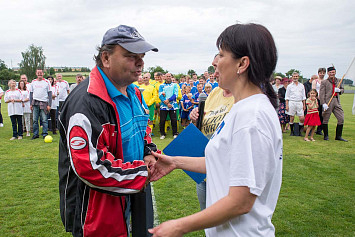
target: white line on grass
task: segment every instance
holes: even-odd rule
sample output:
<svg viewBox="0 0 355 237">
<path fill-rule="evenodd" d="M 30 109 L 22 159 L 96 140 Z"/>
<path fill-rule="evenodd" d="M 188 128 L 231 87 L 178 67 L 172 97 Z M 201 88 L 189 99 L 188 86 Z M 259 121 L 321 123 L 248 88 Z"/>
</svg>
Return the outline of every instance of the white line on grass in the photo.
<svg viewBox="0 0 355 237">
<path fill-rule="evenodd" d="M 153 183 L 151 183 L 151 187 L 152 201 L 153 205 L 154 219 L 154 227 L 159 225 L 160 223 L 157 211 L 157 209 L 155 197 L 153 185 Z"/>
</svg>

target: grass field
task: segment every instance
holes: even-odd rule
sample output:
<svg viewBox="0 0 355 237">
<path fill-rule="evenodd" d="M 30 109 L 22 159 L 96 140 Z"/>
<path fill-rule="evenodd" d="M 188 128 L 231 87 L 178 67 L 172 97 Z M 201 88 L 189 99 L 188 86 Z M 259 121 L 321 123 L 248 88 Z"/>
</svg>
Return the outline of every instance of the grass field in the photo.
<svg viewBox="0 0 355 237">
<path fill-rule="evenodd" d="M 349 140 L 348 144 L 334 140 L 335 134 L 336 119 L 332 115 L 329 127 L 330 141 L 323 141 L 321 136 L 315 136 L 316 142 L 304 142 L 301 137 L 294 137 L 284 134 L 284 153 L 283 182 L 277 207 L 273 219 L 277 236 L 355 236 L 355 210 L 354 206 L 355 184 L 355 117 L 351 112 L 354 94 L 346 94 L 341 96 L 342 104 L 345 114 L 345 121 L 343 137 Z M 33 141 L 26 137 L 22 140 L 8 141 L 12 134 L 10 119 L 7 115 L 7 105 L 2 101 L 2 111 L 5 127 L 0 128 L 0 168 L 1 172 L 0 187 L 0 236 L 72 236 L 65 232 L 60 219 L 59 210 L 58 177 L 57 171 L 58 149 L 58 135 L 54 136 L 54 143 L 45 143 L 40 138 Z M 179 170 L 154 183 L 154 188 L 160 222 L 184 216 L 199 211 L 194 182 L 183 172 Z M 154 141 L 161 150 L 172 140 L 172 136 L 169 132 L 166 140 L 159 140 L 158 128 L 154 128 Z M 203 231 L 198 231 L 185 236 L 204 236 Z"/>
</svg>

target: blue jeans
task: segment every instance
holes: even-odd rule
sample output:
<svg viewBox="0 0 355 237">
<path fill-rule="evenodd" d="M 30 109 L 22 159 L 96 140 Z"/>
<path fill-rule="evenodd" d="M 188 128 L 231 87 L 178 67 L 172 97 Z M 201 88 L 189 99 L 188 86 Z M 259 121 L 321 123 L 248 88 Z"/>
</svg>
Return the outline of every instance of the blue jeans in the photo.
<svg viewBox="0 0 355 237">
<path fill-rule="evenodd" d="M 47 136 L 48 134 L 48 119 L 47 115 L 43 109 L 39 109 L 41 108 L 37 105 L 33 105 L 33 132 L 34 132 L 33 136 L 38 136 L 39 134 L 39 126 L 38 121 L 39 117 L 40 117 L 43 127 L 42 132 L 42 136 Z"/>
<path fill-rule="evenodd" d="M 13 137 L 23 136 L 22 118 L 22 115 L 14 115 L 10 116 L 10 118 L 12 123 L 13 133 Z"/>
<path fill-rule="evenodd" d="M 200 206 L 201 211 L 205 209 L 206 207 L 206 182 L 204 181 L 200 182 L 202 183 L 196 184 L 196 190 Z"/>
</svg>

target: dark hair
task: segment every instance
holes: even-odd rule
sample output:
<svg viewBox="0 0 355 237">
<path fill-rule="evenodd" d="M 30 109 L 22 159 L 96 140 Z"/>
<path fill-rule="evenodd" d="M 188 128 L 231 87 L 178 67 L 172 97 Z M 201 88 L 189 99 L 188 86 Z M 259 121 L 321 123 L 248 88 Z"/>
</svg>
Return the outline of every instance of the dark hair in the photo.
<svg viewBox="0 0 355 237">
<path fill-rule="evenodd" d="M 113 53 L 114 49 L 117 45 L 104 45 L 100 47 L 100 46 L 97 47 L 98 53 L 98 55 L 94 55 L 94 59 L 96 63 L 96 65 L 100 67 L 101 69 L 103 66 L 103 64 L 101 58 L 103 52 L 107 52 L 111 55 Z"/>
<path fill-rule="evenodd" d="M 319 68 L 318 71 L 318 73 L 322 71 L 325 72 L 326 72 L 326 68 Z"/>
<path fill-rule="evenodd" d="M 240 58 L 244 56 L 248 56 L 250 61 L 247 71 L 248 79 L 255 85 L 262 89 L 262 90 L 268 97 L 272 105 L 276 108 L 277 106 L 277 96 L 269 82 L 272 74 L 275 69 L 277 61 L 277 50 L 271 33 L 263 26 L 258 24 L 251 23 L 249 24 L 238 24 L 232 25 L 226 28 L 217 39 L 216 45 L 218 49 L 222 49 L 231 52 L 236 59 Z"/>
<path fill-rule="evenodd" d="M 20 84 L 22 81 L 24 83 L 24 87 L 23 90 L 27 90 L 27 88 L 25 80 L 20 80 L 18 84 L 18 89 L 20 89 L 21 91 Z"/>
<path fill-rule="evenodd" d="M 316 99 L 318 97 L 318 93 L 316 89 L 311 89 L 308 93 L 308 97 L 310 97 L 310 94 L 312 91 L 316 93 Z"/>
<path fill-rule="evenodd" d="M 52 79 L 51 86 L 55 85 L 54 84 L 54 77 L 53 76 L 49 76 L 45 79 L 49 80 L 51 78 Z"/>
</svg>

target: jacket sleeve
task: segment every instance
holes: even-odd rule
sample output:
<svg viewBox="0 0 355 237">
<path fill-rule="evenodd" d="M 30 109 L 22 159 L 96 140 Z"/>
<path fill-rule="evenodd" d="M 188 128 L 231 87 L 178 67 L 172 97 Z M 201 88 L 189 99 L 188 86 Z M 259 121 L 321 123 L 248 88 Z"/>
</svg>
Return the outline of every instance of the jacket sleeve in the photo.
<svg viewBox="0 0 355 237">
<path fill-rule="evenodd" d="M 126 194 L 139 192 L 143 187 L 148 176 L 147 168 L 143 161 L 139 160 L 132 162 L 123 163 L 121 158 L 122 156 L 122 143 L 120 135 L 117 134 L 115 126 L 109 123 L 101 124 L 97 118 L 101 114 L 95 114 L 91 110 L 85 113 L 74 113 L 68 120 L 66 137 L 68 153 L 71 165 L 77 176 L 85 183 L 92 188 L 116 194 Z M 116 149 L 119 149 L 119 152 L 111 152 Z"/>
</svg>

